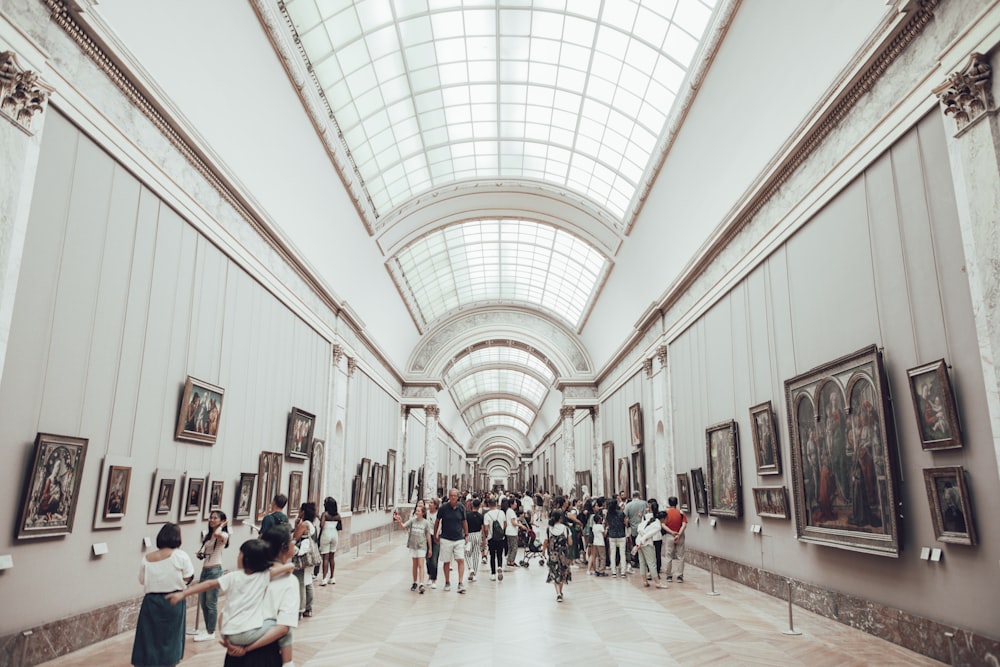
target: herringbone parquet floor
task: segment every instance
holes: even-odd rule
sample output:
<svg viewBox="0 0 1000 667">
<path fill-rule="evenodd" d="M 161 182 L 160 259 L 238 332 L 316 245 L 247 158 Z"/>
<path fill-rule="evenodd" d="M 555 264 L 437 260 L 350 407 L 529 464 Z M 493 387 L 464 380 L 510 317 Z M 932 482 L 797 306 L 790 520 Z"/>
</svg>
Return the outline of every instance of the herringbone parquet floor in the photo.
<svg viewBox="0 0 1000 667">
<path fill-rule="evenodd" d="M 533 561 L 530 567 L 507 572 L 503 582 L 490 582 L 488 566 L 480 566 L 480 580 L 469 584 L 467 595 L 443 591 L 443 574 L 436 589 L 421 595 L 410 592 L 410 566 L 401 532 L 388 543 L 384 538 L 369 554 L 366 547 L 337 555 L 337 585 L 315 586 L 315 617 L 303 620 L 295 635 L 295 662 L 298 667 L 389 665 L 449 667 L 475 665 L 597 665 L 690 666 L 715 665 L 904 666 L 942 664 L 796 607 L 793 626 L 803 634 L 789 637 L 787 603 L 721 578 L 714 579 L 718 596 L 709 596 L 710 581 L 708 572 L 688 565 L 683 584 L 670 584 L 668 589 L 644 588 L 636 575 L 623 579 L 589 577 L 583 569 L 575 570 L 563 603 L 557 604 L 552 586 L 545 584 L 545 568 Z M 133 635 L 126 633 L 45 664 L 51 667 L 123 667 L 128 665 Z M 216 643 L 188 643 L 183 667 L 219 667 L 225 650 Z"/>
</svg>

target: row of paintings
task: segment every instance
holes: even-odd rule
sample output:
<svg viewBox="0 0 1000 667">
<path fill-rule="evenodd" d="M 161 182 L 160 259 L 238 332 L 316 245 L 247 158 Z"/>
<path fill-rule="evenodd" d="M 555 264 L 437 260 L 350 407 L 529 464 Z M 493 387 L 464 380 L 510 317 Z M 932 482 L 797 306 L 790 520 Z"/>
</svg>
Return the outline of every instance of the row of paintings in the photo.
<svg viewBox="0 0 1000 667">
<path fill-rule="evenodd" d="M 900 546 L 897 448 L 888 401 L 888 385 L 879 349 L 871 346 L 786 381 L 785 388 L 791 438 L 792 495 L 790 500 L 785 487 L 754 487 L 753 494 L 756 512 L 763 517 L 790 518 L 793 505 L 797 537 L 804 541 L 882 555 L 898 556 Z M 734 519 L 743 516 L 738 427 L 733 420 L 710 426 L 706 431 L 706 468 L 691 470 L 692 488 L 688 488 L 686 473 L 678 476 L 679 498 L 693 496 L 697 512 Z M 922 446 L 926 451 L 962 447 L 956 409 L 944 360 L 907 370 Z M 965 472 L 955 466 L 923 470 L 937 539 L 945 542 L 976 544 Z M 773 410 L 769 401 L 750 409 L 756 468 L 758 475 L 781 474 L 780 457 Z"/>
<path fill-rule="evenodd" d="M 363 458 L 358 466 L 358 473 L 353 477 L 352 484 L 351 509 L 355 511 L 390 509 L 396 505 L 396 450 L 388 450 L 387 459 L 384 465 L 367 458 Z"/>
</svg>

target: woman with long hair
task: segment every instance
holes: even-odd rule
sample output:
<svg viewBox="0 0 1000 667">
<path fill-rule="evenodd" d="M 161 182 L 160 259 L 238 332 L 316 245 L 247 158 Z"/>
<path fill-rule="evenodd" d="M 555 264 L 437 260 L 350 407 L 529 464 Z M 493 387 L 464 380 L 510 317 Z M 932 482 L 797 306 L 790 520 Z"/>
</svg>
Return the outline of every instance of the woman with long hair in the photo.
<svg viewBox="0 0 1000 667">
<path fill-rule="evenodd" d="M 607 503 L 605 522 L 609 543 L 609 563 L 613 578 L 620 574 L 624 577 L 628 560 L 626 552 L 626 537 L 625 516 L 616 499 L 612 498 Z"/>
<path fill-rule="evenodd" d="M 225 513 L 219 509 L 210 513 L 208 529 L 201 546 L 196 554 L 197 558 L 204 561 L 199 582 L 218 579 L 223 575 L 222 558 L 223 550 L 229 546 L 229 534 L 227 530 L 228 521 Z M 218 614 L 218 599 L 219 589 L 213 588 L 199 594 L 199 601 L 205 621 L 205 630 L 192 639 L 197 642 L 214 640 Z"/>
<path fill-rule="evenodd" d="M 427 508 L 426 517 L 432 527 L 432 543 L 431 554 L 426 560 L 427 575 L 430 580 L 430 585 L 433 590 L 437 588 L 436 582 L 438 573 L 438 561 L 440 554 L 440 546 L 439 537 L 434 533 L 433 528 L 436 523 L 438 510 L 440 503 L 439 498 L 433 497 L 427 500 Z"/>
<path fill-rule="evenodd" d="M 342 525 L 336 500 L 328 496 L 324 501 L 324 511 L 320 519 L 320 529 L 319 548 L 322 559 L 322 567 L 321 578 L 319 582 L 322 587 L 328 583 L 335 584 L 335 556 L 339 543 L 339 535 Z"/>
<path fill-rule="evenodd" d="M 311 548 L 307 540 L 317 538 L 318 530 L 314 524 L 316 517 L 316 507 L 314 502 L 306 502 L 301 505 L 293 534 L 293 539 L 296 543 L 299 555 Z M 299 579 L 300 601 L 300 615 L 307 618 L 312 616 L 312 605 L 314 596 L 312 583 L 313 575 L 312 566 L 294 570 L 295 576 Z"/>
<path fill-rule="evenodd" d="M 554 584 L 558 603 L 563 601 L 563 586 L 572 579 L 571 571 L 570 544 L 572 537 L 570 528 L 563 522 L 564 515 L 561 509 L 554 509 L 550 515 L 543 548 L 543 555 L 547 559 L 548 571 L 546 582 Z"/>
<path fill-rule="evenodd" d="M 425 589 L 425 559 L 431 555 L 433 550 L 431 536 L 433 526 L 424 516 L 424 508 L 418 504 L 407 521 L 403 522 L 397 510 L 393 510 L 393 518 L 400 528 L 409 529 L 408 537 L 406 546 L 412 561 L 412 574 L 413 580 L 410 590 L 423 594 Z"/>
</svg>

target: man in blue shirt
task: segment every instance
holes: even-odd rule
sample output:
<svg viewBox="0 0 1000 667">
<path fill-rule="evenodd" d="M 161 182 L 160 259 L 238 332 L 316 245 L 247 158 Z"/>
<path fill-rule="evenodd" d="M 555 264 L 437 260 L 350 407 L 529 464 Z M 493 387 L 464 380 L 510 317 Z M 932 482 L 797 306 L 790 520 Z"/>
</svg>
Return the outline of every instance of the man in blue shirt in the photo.
<svg viewBox="0 0 1000 667">
<path fill-rule="evenodd" d="M 271 527 L 275 525 L 288 524 L 288 517 L 283 511 L 287 503 L 287 497 L 283 494 L 277 494 L 272 501 L 270 509 L 270 513 L 263 517 L 260 529 L 261 536 Z"/>
<path fill-rule="evenodd" d="M 449 500 L 438 511 L 433 534 L 439 536 L 440 542 L 440 561 L 443 565 L 445 580 L 444 592 L 451 591 L 450 579 L 451 565 L 452 560 L 457 561 L 458 577 L 458 585 L 457 592 L 461 594 L 465 593 L 464 576 L 465 541 L 468 534 L 468 525 L 465 507 L 458 502 L 458 489 L 452 488 L 449 492 Z"/>
</svg>

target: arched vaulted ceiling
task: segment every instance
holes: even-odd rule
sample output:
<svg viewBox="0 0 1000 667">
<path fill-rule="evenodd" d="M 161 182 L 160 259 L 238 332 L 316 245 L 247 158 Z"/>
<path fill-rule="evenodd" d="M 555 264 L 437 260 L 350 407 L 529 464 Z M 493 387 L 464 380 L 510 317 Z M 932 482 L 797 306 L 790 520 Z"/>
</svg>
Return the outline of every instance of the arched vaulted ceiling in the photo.
<svg viewBox="0 0 1000 667">
<path fill-rule="evenodd" d="M 472 436 L 469 446 L 512 468 L 541 409 L 558 378 L 577 378 L 591 370 L 586 352 L 562 341 L 578 337 L 662 158 L 668 119 L 712 18 L 715 0 L 287 0 L 278 6 L 342 146 L 336 147 L 341 174 L 355 198 L 366 227 L 387 255 L 386 266 L 425 341 L 411 358 L 409 370 L 424 378 L 433 370 L 446 386 Z M 554 333 L 555 342 L 542 343 L 538 321 Z M 428 213 L 428 202 L 439 197 L 448 211 Z M 505 199 L 504 204 L 483 206 L 484 194 Z M 469 312 L 492 312 L 473 324 Z M 495 433 L 517 434 L 494 441 L 488 439 Z"/>
</svg>

